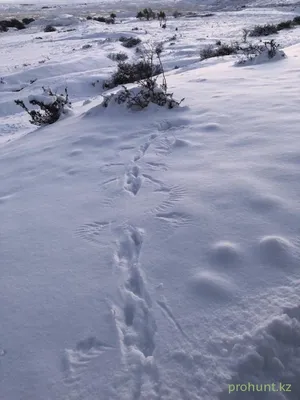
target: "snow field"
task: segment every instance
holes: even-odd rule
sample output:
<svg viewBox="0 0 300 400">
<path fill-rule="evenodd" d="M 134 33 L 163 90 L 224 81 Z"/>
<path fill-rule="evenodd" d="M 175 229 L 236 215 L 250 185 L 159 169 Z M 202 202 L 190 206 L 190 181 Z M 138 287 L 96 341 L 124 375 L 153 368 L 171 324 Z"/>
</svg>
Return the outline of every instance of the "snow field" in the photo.
<svg viewBox="0 0 300 400">
<path fill-rule="evenodd" d="M 92 22 L 82 22 L 71 16 L 73 31 L 44 34 L 37 23 L 29 31 L 4 34 L 1 49 L 7 57 L 1 66 L 0 118 L 1 140 L 0 174 L 1 251 L 0 312 L 3 329 L 0 341 L 1 387 L 5 399 L 93 400 L 101 398 L 112 400 L 197 400 L 252 399 L 252 393 L 228 393 L 228 383 L 246 383 L 286 382 L 292 384 L 292 393 L 268 393 L 270 399 L 298 399 L 300 392 L 299 377 L 299 176 L 298 127 L 300 122 L 298 81 L 300 72 L 299 53 L 299 28 L 278 34 L 278 41 L 284 44 L 287 58 L 261 64 L 237 67 L 231 57 L 198 62 L 199 42 L 206 43 L 227 35 L 232 40 L 245 22 L 244 17 L 224 13 L 226 21 L 241 19 L 241 25 L 219 27 L 218 36 L 209 22 L 189 21 L 172 21 L 163 33 L 157 22 L 141 23 L 130 20 L 108 27 Z M 180 109 L 166 110 L 153 105 L 139 113 L 121 107 L 102 108 L 102 81 L 110 75 L 116 64 L 106 57 L 112 51 L 127 51 L 131 61 L 137 58 L 133 50 L 125 50 L 116 39 L 123 34 L 141 37 L 145 41 L 166 41 L 163 56 L 169 87 L 175 98 L 186 98 Z M 42 85 L 63 91 L 67 83 L 74 112 L 52 125 L 35 130 L 12 100 L 40 94 Z M 181 38 L 169 47 L 167 39 L 175 33 L 175 23 Z M 272 16 L 261 13 L 259 18 L 272 22 Z M 253 12 L 249 25 L 256 23 L 258 16 Z M 274 12 L 275 18 L 283 20 L 283 13 Z M 84 44 L 93 44 L 90 49 L 81 49 Z M 264 399 L 263 394 L 256 393 L 255 399 Z M 137 25 L 142 31 L 130 31 Z M 30 65 L 22 66 L 24 58 Z"/>
</svg>

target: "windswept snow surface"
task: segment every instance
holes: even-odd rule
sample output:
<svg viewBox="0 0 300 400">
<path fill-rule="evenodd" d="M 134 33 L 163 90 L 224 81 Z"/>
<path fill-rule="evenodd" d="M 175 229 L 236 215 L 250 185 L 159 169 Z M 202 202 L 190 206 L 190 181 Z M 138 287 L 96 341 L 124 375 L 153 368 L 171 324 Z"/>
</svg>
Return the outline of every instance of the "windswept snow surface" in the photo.
<svg viewBox="0 0 300 400">
<path fill-rule="evenodd" d="M 0 241 L 1 266 L 0 293 L 0 399 L 7 400 L 214 400 L 240 399 L 277 400 L 300 398 L 300 250 L 299 93 L 300 61 L 299 28 L 281 32 L 276 38 L 286 49 L 287 58 L 255 65 L 237 67 L 230 56 L 199 63 L 199 49 L 206 43 L 240 37 L 241 28 L 259 22 L 279 21 L 292 16 L 278 11 L 267 14 L 262 10 L 251 12 L 221 13 L 211 19 L 171 20 L 163 33 L 156 22 L 138 22 L 129 18 L 111 27 L 71 16 L 72 25 L 59 24 L 58 32 L 44 33 L 38 21 L 25 31 L 1 34 L 0 134 L 0 208 L 1 218 Z M 180 109 L 167 110 L 154 106 L 140 112 L 132 112 L 117 106 L 106 109 L 101 106 L 102 83 L 117 66 L 106 56 L 113 51 L 127 51 L 130 60 L 136 59 L 135 49 L 124 49 L 117 40 L 120 35 L 137 35 L 145 42 L 165 42 L 163 56 L 169 88 L 177 99 L 186 98 Z M 67 84 L 74 111 L 52 125 L 37 129 L 28 122 L 28 116 L 12 101 L 42 94 L 42 85 L 62 93 Z M 228 392 L 228 385 L 249 383 L 291 383 L 291 392 Z M 173 45 L 170 39 L 176 32 L 178 36 Z"/>
</svg>

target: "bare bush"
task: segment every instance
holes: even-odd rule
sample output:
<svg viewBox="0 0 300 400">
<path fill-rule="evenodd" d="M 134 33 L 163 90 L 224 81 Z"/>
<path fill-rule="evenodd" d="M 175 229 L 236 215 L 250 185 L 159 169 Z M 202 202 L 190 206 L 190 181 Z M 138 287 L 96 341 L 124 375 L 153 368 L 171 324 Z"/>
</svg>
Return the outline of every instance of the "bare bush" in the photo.
<svg viewBox="0 0 300 400">
<path fill-rule="evenodd" d="M 104 82 L 103 87 L 107 89 L 113 88 L 117 86 L 135 82 L 155 76 L 161 73 L 161 68 L 159 64 L 154 64 L 153 59 L 144 58 L 140 61 L 136 63 L 131 63 L 121 62 L 118 64 L 118 68 L 109 81 Z"/>
<path fill-rule="evenodd" d="M 15 103 L 21 107 L 29 114 L 30 118 L 30 123 L 39 126 L 49 125 L 55 123 L 59 119 L 61 115 L 65 113 L 67 108 L 71 106 L 68 95 L 67 88 L 65 88 L 65 94 L 58 95 L 55 93 L 53 93 L 51 89 L 45 89 L 43 86 L 43 94 L 38 96 L 29 96 L 29 102 L 31 105 L 40 107 L 40 110 L 29 110 L 25 104 L 23 100 L 15 100 Z"/>
<path fill-rule="evenodd" d="M 291 20 L 286 20 L 288 21 L 279 22 L 281 23 L 277 24 L 277 29 L 278 31 L 286 29 L 289 29 L 293 28 L 293 21 Z"/>
<path fill-rule="evenodd" d="M 132 48 L 136 46 L 141 43 L 141 39 L 133 37 L 127 37 L 121 36 L 119 39 L 119 40 L 122 44 L 122 46 L 128 48 Z"/>
<path fill-rule="evenodd" d="M 260 57 L 266 55 L 268 59 L 272 59 L 278 54 L 279 54 L 278 50 L 280 45 L 276 43 L 274 39 L 256 44 L 248 43 L 240 47 L 240 56 L 238 64 L 243 64 L 250 60 L 250 62 Z M 285 57 L 285 53 L 281 51 L 281 57 Z"/>
<path fill-rule="evenodd" d="M 51 25 L 47 25 L 44 29 L 44 32 L 52 32 L 56 31 L 56 28 L 55 27 Z"/>
<path fill-rule="evenodd" d="M 23 24 L 27 25 L 35 21 L 35 19 L 33 18 L 23 18 L 22 20 Z"/>
<path fill-rule="evenodd" d="M 15 28 L 19 30 L 25 29 L 26 27 L 24 23 L 15 18 L 13 18 L 9 20 L 1 20 L 0 23 L 0 32 L 7 32 L 8 28 Z"/>
<path fill-rule="evenodd" d="M 207 59 L 215 57 L 218 57 L 230 55 L 237 54 L 239 50 L 239 45 L 236 43 L 231 44 L 221 43 L 221 41 L 217 41 L 215 46 L 211 45 L 211 44 L 206 46 L 201 49 L 200 54 L 200 59 L 201 61 Z"/>
<path fill-rule="evenodd" d="M 138 87 L 131 89 L 125 87 L 116 93 L 104 97 L 103 107 L 108 107 L 111 103 L 120 104 L 125 104 L 127 108 L 138 111 L 144 109 L 149 106 L 150 103 L 171 109 L 179 106 L 184 99 L 178 101 L 173 98 L 173 93 L 168 93 L 167 83 L 159 51 L 155 52 L 162 75 L 162 84 L 158 85 L 158 75 L 154 76 L 149 76 L 138 80 Z M 154 63 L 154 52 L 146 55 L 152 62 L 151 68 L 153 71 Z"/>
<path fill-rule="evenodd" d="M 119 53 L 112 53 L 108 54 L 108 56 L 107 57 L 113 61 L 119 62 L 126 61 L 128 59 L 128 55 L 126 53 L 122 52 L 117 52 Z"/>
<path fill-rule="evenodd" d="M 296 27 L 296 25 L 300 25 L 300 16 L 296 16 L 293 20 L 293 23 Z"/>
<path fill-rule="evenodd" d="M 251 37 L 266 36 L 279 33 L 278 32 L 278 29 L 276 25 L 268 24 L 264 25 L 257 25 L 249 32 L 249 36 Z"/>
</svg>

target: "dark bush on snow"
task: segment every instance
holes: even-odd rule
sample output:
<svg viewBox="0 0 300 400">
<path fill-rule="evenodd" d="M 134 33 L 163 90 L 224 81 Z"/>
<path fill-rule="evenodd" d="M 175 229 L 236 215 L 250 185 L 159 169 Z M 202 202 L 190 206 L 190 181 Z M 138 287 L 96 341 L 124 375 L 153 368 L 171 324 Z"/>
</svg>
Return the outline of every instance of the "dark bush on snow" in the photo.
<svg viewBox="0 0 300 400">
<path fill-rule="evenodd" d="M 52 32 L 56 31 L 56 28 L 55 27 L 51 25 L 47 25 L 44 29 L 44 32 Z"/>
<path fill-rule="evenodd" d="M 5 21 L 0 21 L 0 32 L 7 32 L 8 30 L 8 28 L 6 24 L 5 25 Z"/>
<path fill-rule="evenodd" d="M 137 45 L 141 43 L 141 39 L 133 37 L 127 37 L 121 36 L 119 39 L 120 42 L 122 42 L 122 46 L 126 47 L 127 48 L 131 48 L 136 46 Z"/>
<path fill-rule="evenodd" d="M 238 46 L 235 44 L 230 45 L 228 44 L 224 44 L 220 43 L 222 44 L 218 46 L 216 50 L 216 56 L 225 56 L 229 55 L 236 54 L 238 50 Z"/>
<path fill-rule="evenodd" d="M 204 14 L 200 15 L 201 18 L 205 18 L 214 16 L 216 14 L 210 13 L 206 13 L 208 14 Z"/>
<path fill-rule="evenodd" d="M 145 8 L 145 9 L 138 12 L 136 16 L 136 18 L 140 19 L 146 19 L 148 22 L 151 19 L 155 19 L 156 17 L 156 13 L 150 8 Z"/>
<path fill-rule="evenodd" d="M 249 36 L 251 37 L 266 36 L 278 33 L 278 29 L 276 25 L 268 24 L 264 25 L 257 25 L 249 32 Z"/>
<path fill-rule="evenodd" d="M 1 20 L 0 23 L 0 31 L 5 32 L 9 29 L 7 28 L 15 28 L 19 30 L 25 29 L 26 27 L 24 23 L 15 18 L 8 20 Z"/>
<path fill-rule="evenodd" d="M 115 19 L 113 18 L 107 18 L 105 22 L 107 24 L 115 24 Z"/>
<path fill-rule="evenodd" d="M 112 60 L 112 61 L 116 61 L 119 62 L 124 61 L 128 59 L 128 55 L 126 53 L 122 52 L 117 52 L 119 53 L 112 53 L 108 54 L 108 58 Z"/>
<path fill-rule="evenodd" d="M 88 20 L 92 20 L 93 19 L 92 16 L 87 16 L 86 19 Z"/>
<path fill-rule="evenodd" d="M 104 96 L 103 107 L 108 107 L 113 101 L 117 104 L 126 104 L 127 108 L 137 111 L 144 109 L 149 106 L 150 103 L 155 104 L 162 107 L 167 107 L 168 109 L 172 109 L 179 106 L 184 99 L 178 101 L 173 98 L 173 93 L 167 92 L 167 88 L 154 82 L 153 86 L 149 87 L 144 84 L 140 84 L 138 88 L 130 89 L 130 90 L 124 86 L 123 89 L 116 93 L 108 96 Z"/>
<path fill-rule="evenodd" d="M 103 86 L 106 89 L 113 88 L 119 85 L 125 85 L 123 84 L 133 83 L 141 80 L 150 78 L 159 74 L 162 72 L 161 66 L 152 62 L 148 60 L 144 59 L 136 63 L 129 63 L 121 62 L 118 64 L 118 68 L 116 72 L 112 76 L 110 80 L 105 82 Z"/>
<path fill-rule="evenodd" d="M 108 24 L 114 24 L 115 22 L 115 18 L 111 17 L 108 18 L 100 16 L 98 17 L 91 18 L 94 20 L 98 22 L 100 22 Z"/>
<path fill-rule="evenodd" d="M 47 125 L 55 123 L 60 117 L 60 116 L 66 112 L 66 108 L 71 106 L 68 95 L 67 88 L 65 90 L 65 94 L 58 95 L 52 92 L 52 90 L 43 88 L 44 93 L 42 96 L 38 96 L 29 98 L 29 103 L 34 106 L 40 106 L 40 111 L 33 110 L 29 110 L 25 105 L 23 100 L 15 100 L 15 103 L 21 107 L 29 114 L 30 118 L 30 123 L 39 126 Z"/>
<path fill-rule="evenodd" d="M 282 22 L 277 25 L 277 29 L 278 31 L 286 29 L 290 29 L 293 28 L 293 21 L 291 20 L 287 20 Z"/>
<path fill-rule="evenodd" d="M 22 21 L 25 25 L 27 25 L 35 21 L 35 19 L 33 18 L 23 18 Z"/>
<path fill-rule="evenodd" d="M 94 17 L 93 20 L 100 22 L 104 22 L 105 23 L 106 22 L 106 18 L 104 17 L 98 16 L 100 17 Z"/>
<path fill-rule="evenodd" d="M 213 45 L 210 44 L 205 46 L 200 50 L 200 60 L 205 60 L 211 58 L 216 57 L 215 53 L 215 49 Z"/>
<path fill-rule="evenodd" d="M 296 25 L 300 25 L 300 16 L 296 16 L 293 20 L 293 24 Z"/>
<path fill-rule="evenodd" d="M 217 46 L 209 45 L 208 45 L 201 49 L 200 54 L 200 59 L 203 60 L 215 57 L 219 57 L 224 56 L 236 54 L 238 53 L 239 47 L 237 43 L 231 44 L 231 45 L 223 43 L 223 45 L 219 40 L 216 45 Z"/>
<path fill-rule="evenodd" d="M 179 106 L 184 99 L 178 101 L 173 98 L 173 93 L 169 93 L 162 63 L 160 57 L 160 53 L 159 49 L 155 49 L 156 54 L 158 61 L 158 65 L 162 75 L 162 85 L 157 84 L 158 75 L 154 76 L 152 75 L 138 80 L 138 87 L 129 89 L 124 86 L 122 90 L 108 96 L 104 96 L 103 107 L 108 107 L 111 103 L 120 104 L 125 104 L 127 108 L 138 111 L 146 108 L 151 103 L 171 109 Z M 149 70 L 155 70 L 154 59 L 154 54 L 152 50 L 152 53 L 147 55 L 147 59 L 149 66 Z"/>
</svg>

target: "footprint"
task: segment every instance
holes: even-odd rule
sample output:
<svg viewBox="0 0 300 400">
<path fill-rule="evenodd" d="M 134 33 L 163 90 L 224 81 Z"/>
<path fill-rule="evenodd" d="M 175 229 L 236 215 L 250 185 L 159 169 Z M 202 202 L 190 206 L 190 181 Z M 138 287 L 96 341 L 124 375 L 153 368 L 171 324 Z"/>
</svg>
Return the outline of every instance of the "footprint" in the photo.
<svg viewBox="0 0 300 400">
<path fill-rule="evenodd" d="M 114 313 L 118 330 L 121 334 L 120 340 L 121 340 L 126 349 L 128 342 L 128 334 L 130 337 L 130 344 L 135 346 L 145 357 L 151 356 L 155 348 L 154 341 L 154 335 L 156 331 L 156 326 L 154 318 L 152 314 L 150 297 L 146 287 L 146 282 L 140 269 L 139 258 L 143 241 L 142 230 L 131 226 L 125 229 L 118 242 L 115 258 L 121 273 L 121 283 L 119 287 L 121 297 L 123 300 L 123 306 L 119 307 L 113 307 L 118 311 Z"/>
<path fill-rule="evenodd" d="M 118 241 L 118 248 L 116 252 L 115 257 L 116 261 L 118 262 L 120 266 L 126 266 L 127 270 L 130 270 L 131 267 L 138 262 L 139 257 L 143 241 L 143 230 L 139 229 L 132 226 L 128 226 L 124 229 L 123 233 Z"/>
<path fill-rule="evenodd" d="M 140 175 L 139 167 L 138 166 L 134 164 L 134 165 L 130 167 L 128 171 L 126 172 L 124 180 L 124 189 L 129 192 L 133 194 L 134 196 L 137 195 L 141 187 L 142 183 L 142 178 Z"/>
<path fill-rule="evenodd" d="M 144 233 L 142 229 L 132 226 L 123 226 L 117 244 L 117 248 L 115 252 L 115 260 L 120 274 L 119 281 L 119 291 L 120 297 L 118 303 L 112 302 L 111 309 L 119 339 L 120 350 L 124 367 L 124 372 L 122 377 L 117 379 L 115 383 L 116 393 L 120 387 L 124 393 L 124 384 L 130 398 L 135 400 L 150 398 L 156 399 L 160 398 L 160 381 L 159 372 L 154 358 L 154 354 L 156 346 L 155 341 L 155 336 L 157 331 L 157 327 L 153 312 L 151 299 L 147 289 L 147 283 L 140 266 L 139 259 L 142 246 Z"/>
<path fill-rule="evenodd" d="M 157 123 L 156 124 L 156 129 L 161 132 L 163 132 L 171 130 L 176 130 L 185 127 L 189 124 L 189 121 L 187 119 L 181 118 L 175 118 L 171 120 L 163 120 Z"/>
<path fill-rule="evenodd" d="M 136 162 L 140 160 L 145 154 L 149 147 L 151 143 L 150 141 L 149 141 L 144 144 L 140 146 L 138 154 L 134 157 L 134 162 Z"/>
</svg>

